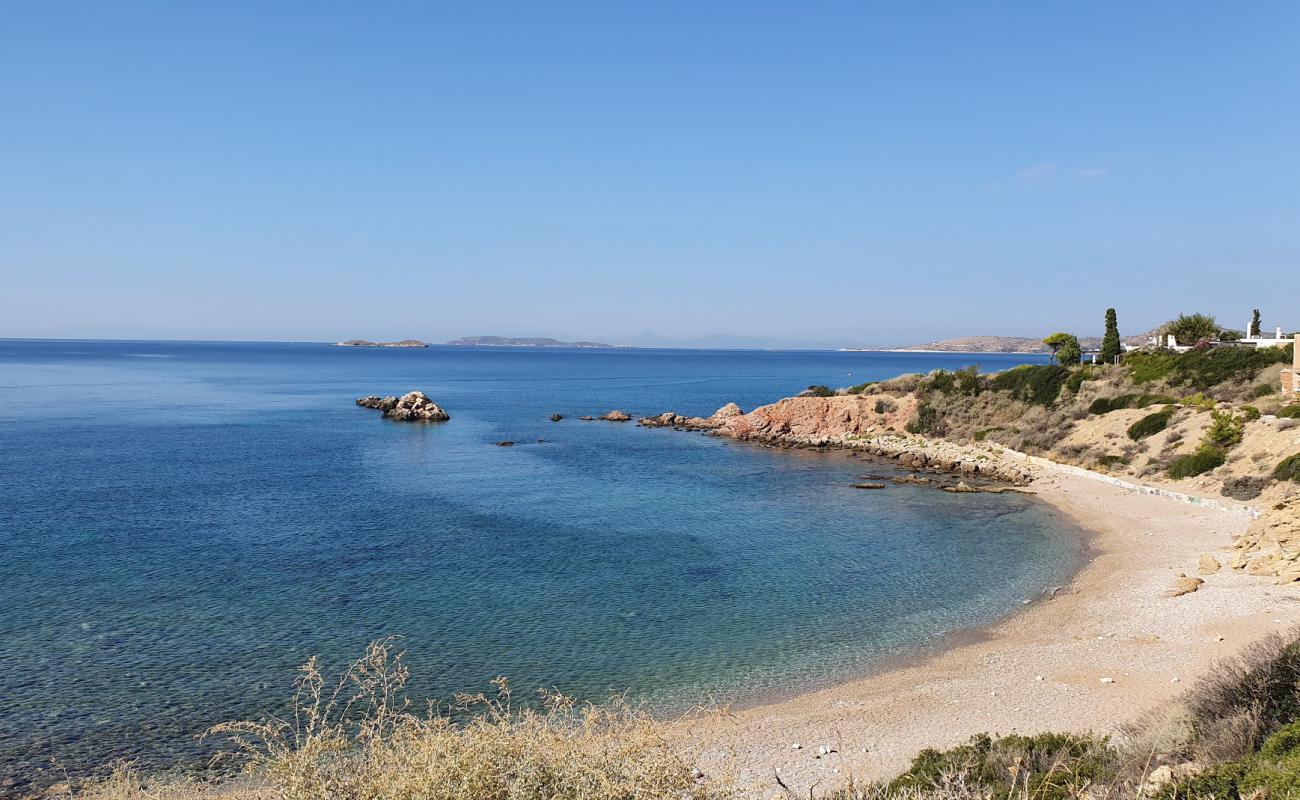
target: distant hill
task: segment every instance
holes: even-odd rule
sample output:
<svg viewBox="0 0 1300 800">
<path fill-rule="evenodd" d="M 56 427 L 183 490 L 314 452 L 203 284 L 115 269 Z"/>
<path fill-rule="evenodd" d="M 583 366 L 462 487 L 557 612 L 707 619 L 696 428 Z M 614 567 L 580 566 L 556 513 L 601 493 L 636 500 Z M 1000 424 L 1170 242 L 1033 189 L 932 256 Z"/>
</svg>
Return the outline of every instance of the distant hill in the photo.
<svg viewBox="0 0 1300 800">
<path fill-rule="evenodd" d="M 912 351 L 963 352 L 980 353 L 1049 353 L 1050 349 L 1042 343 L 1041 338 L 982 335 L 949 339 L 922 344 L 893 348 L 897 350 Z M 1080 345 L 1085 350 L 1098 350 L 1101 345 L 1101 336 L 1080 337 Z M 1146 344 L 1153 334 L 1149 332 L 1143 334 L 1121 338 L 1124 343 L 1132 345 Z"/>
<path fill-rule="evenodd" d="M 580 341 L 568 342 L 546 337 L 512 337 L 490 336 L 473 336 L 454 339 L 446 343 L 451 346 L 524 347 L 557 347 L 613 349 L 627 346 L 588 341 Z"/>
<path fill-rule="evenodd" d="M 348 347 L 382 347 L 405 348 L 425 348 L 429 346 L 423 341 L 412 339 L 408 339 L 392 342 L 377 342 L 361 339 L 355 339 L 337 342 L 335 346 Z"/>
</svg>

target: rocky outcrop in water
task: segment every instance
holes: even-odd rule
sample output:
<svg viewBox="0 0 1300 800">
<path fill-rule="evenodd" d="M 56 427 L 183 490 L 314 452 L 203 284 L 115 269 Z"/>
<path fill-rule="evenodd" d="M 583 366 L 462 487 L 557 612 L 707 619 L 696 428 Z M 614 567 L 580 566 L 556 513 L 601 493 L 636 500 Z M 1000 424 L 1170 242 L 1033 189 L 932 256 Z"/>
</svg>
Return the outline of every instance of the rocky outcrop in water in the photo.
<svg viewBox="0 0 1300 800">
<path fill-rule="evenodd" d="M 734 403 L 727 403 L 709 417 L 689 417 L 669 411 L 659 415 L 640 419 L 639 424 L 645 427 L 668 427 L 680 430 L 714 430 L 722 426 L 727 420 L 743 416 L 743 411 Z"/>
<path fill-rule="evenodd" d="M 631 421 L 631 416 L 620 410 L 611 410 L 600 417 L 601 420 L 619 422 Z"/>
<path fill-rule="evenodd" d="M 385 397 L 373 396 L 362 397 L 356 401 L 356 405 L 382 411 L 385 418 L 401 421 L 445 421 L 450 419 L 449 414 L 420 391 L 412 391 L 400 397 L 390 396 Z"/>
</svg>

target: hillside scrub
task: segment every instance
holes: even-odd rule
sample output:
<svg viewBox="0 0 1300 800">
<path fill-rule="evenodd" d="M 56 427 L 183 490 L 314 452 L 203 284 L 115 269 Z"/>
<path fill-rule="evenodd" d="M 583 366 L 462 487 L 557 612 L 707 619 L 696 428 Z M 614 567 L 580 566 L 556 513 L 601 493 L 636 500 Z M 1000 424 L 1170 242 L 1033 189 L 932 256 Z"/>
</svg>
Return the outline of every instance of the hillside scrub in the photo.
<svg viewBox="0 0 1300 800">
<path fill-rule="evenodd" d="M 1226 462 L 1227 454 L 1223 448 L 1207 444 L 1200 446 L 1195 452 L 1175 458 L 1170 464 L 1166 472 L 1169 477 L 1176 480 L 1200 475 L 1222 466 Z"/>
<path fill-rule="evenodd" d="M 1285 480 L 1288 481 L 1300 482 L 1300 452 L 1281 460 L 1274 469 L 1272 474 L 1275 479 L 1281 481 Z"/>
<path fill-rule="evenodd" d="M 1158 404 L 1172 404 L 1178 401 L 1168 395 L 1154 394 L 1124 394 L 1119 396 L 1098 398 L 1092 402 L 1088 409 L 1089 414 L 1097 415 L 1109 413 L 1116 410 L 1132 408 L 1141 408 Z"/>
<path fill-rule="evenodd" d="M 1141 384 L 1163 380 L 1172 386 L 1184 386 L 1194 389 L 1209 389 L 1219 384 L 1253 382 L 1262 370 L 1270 365 L 1290 362 L 1293 345 L 1283 348 L 1260 348 L 1237 346 L 1218 347 L 1177 354 L 1170 350 L 1137 351 L 1123 357 L 1122 364 L 1129 369 L 1134 383 Z"/>
<path fill-rule="evenodd" d="M 1171 405 L 1144 417 L 1131 425 L 1127 431 L 1127 436 L 1132 440 L 1137 441 L 1165 430 L 1176 409 Z"/>
<path fill-rule="evenodd" d="M 1055 365 L 1022 365 L 997 374 L 991 379 L 990 386 L 993 390 L 1008 392 L 1013 398 L 1023 402 L 1043 406 L 1050 406 L 1056 401 L 1063 386 L 1071 373 L 1067 368 Z"/>
</svg>

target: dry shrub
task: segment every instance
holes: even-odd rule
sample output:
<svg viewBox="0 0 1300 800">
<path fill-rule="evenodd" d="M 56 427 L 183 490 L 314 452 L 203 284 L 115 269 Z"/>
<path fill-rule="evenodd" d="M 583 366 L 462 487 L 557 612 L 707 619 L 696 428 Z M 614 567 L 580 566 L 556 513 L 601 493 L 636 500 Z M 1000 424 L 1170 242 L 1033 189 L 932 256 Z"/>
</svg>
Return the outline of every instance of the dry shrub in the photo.
<svg viewBox="0 0 1300 800">
<path fill-rule="evenodd" d="M 329 687 L 314 658 L 299 670 L 292 719 L 225 723 L 209 732 L 230 737 L 250 774 L 262 782 L 269 796 L 284 800 L 377 800 L 384 798 L 411 800 L 708 800 L 729 796 L 723 782 L 706 781 L 664 738 L 662 725 L 618 698 L 604 705 L 578 705 L 559 693 L 543 692 L 540 707 L 515 707 L 507 681 L 496 679 L 496 695 L 459 695 L 448 710 L 431 705 L 424 714 L 412 713 L 403 692 L 409 675 L 391 639 L 374 642 L 334 685 Z M 200 795 L 151 795 L 131 774 L 122 774 L 85 794 L 98 800 L 136 800 L 156 796 L 168 799 Z M 228 795 L 242 799 L 259 796 L 238 791 Z"/>
<path fill-rule="evenodd" d="M 1211 763 L 1241 758 L 1258 748 L 1265 737 L 1300 713 L 1300 640 L 1294 632 L 1288 639 L 1272 635 L 1246 649 L 1240 656 L 1216 663 L 1207 674 L 1196 683 L 1186 698 L 1192 737 L 1190 755 L 1196 760 Z"/>
<path fill-rule="evenodd" d="M 280 796 L 262 781 L 244 777 L 221 783 L 205 781 L 189 776 L 143 776 L 132 762 L 121 762 L 114 766 L 107 776 L 87 783 L 76 796 L 88 800 L 275 800 Z M 70 797 L 71 793 L 49 792 L 46 798 Z"/>
<path fill-rule="evenodd" d="M 1145 752 L 1161 763 L 1195 762 L 1209 766 L 1240 760 L 1259 748 L 1264 739 L 1283 725 L 1296 719 L 1300 709 L 1300 639 L 1293 633 L 1286 638 L 1274 634 L 1250 646 L 1238 656 L 1217 662 L 1188 691 L 1176 706 L 1158 710 L 1124 728 L 1125 749 L 1130 761 L 1138 761 Z"/>
</svg>

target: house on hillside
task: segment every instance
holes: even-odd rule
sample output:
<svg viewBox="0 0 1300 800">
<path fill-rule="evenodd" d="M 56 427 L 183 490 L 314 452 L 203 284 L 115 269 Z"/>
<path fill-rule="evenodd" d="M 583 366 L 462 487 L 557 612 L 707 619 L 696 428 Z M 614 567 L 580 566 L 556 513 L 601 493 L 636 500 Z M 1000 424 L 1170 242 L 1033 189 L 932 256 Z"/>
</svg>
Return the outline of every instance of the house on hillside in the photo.
<svg viewBox="0 0 1300 800">
<path fill-rule="evenodd" d="M 1283 335 L 1283 330 L 1281 326 L 1277 326 L 1273 336 L 1265 336 L 1262 330 L 1257 336 L 1253 337 L 1248 336 L 1239 341 L 1238 344 L 1252 345 L 1258 348 L 1263 347 L 1284 347 L 1292 342 L 1292 337 Z"/>
</svg>

